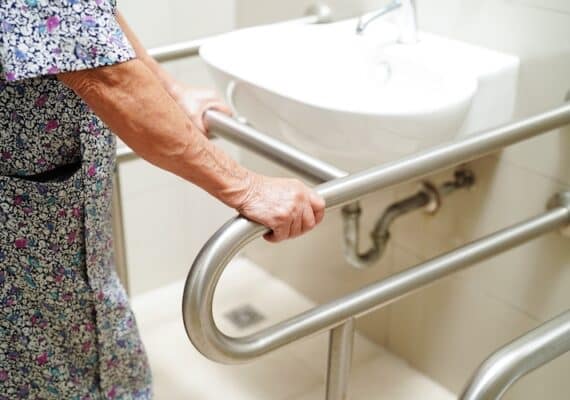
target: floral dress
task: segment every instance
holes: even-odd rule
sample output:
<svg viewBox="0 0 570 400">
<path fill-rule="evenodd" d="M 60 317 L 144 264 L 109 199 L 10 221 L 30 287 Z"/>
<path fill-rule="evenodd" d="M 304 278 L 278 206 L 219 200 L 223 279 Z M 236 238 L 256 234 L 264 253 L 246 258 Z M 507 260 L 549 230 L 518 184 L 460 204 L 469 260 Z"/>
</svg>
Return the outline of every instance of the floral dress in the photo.
<svg viewBox="0 0 570 400">
<path fill-rule="evenodd" d="M 113 0 L 0 0 L 0 7 L 0 252 L 0 400 L 28 399 L 87 400 L 110 399 L 151 399 L 151 378 L 147 360 L 125 292 L 118 280 L 113 263 L 110 215 L 112 181 L 115 159 L 115 137 L 76 94 L 57 80 L 54 74 L 115 64 L 133 59 L 134 52 L 114 18 L 115 6 Z"/>
</svg>

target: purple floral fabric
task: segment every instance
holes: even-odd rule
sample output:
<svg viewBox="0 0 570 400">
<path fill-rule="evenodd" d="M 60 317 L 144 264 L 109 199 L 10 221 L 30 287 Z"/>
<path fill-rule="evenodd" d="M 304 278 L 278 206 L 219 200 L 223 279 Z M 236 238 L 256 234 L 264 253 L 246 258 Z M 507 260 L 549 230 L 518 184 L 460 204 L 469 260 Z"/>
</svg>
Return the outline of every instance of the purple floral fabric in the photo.
<svg viewBox="0 0 570 400">
<path fill-rule="evenodd" d="M 113 263 L 110 209 L 112 190 L 112 174 L 115 167 L 115 137 L 91 111 L 83 101 L 54 77 L 55 73 L 98 67 L 126 61 L 134 57 L 133 51 L 114 19 L 114 3 L 108 0 L 1 0 L 0 5 L 0 63 L 2 70 L 0 81 L 0 400 L 29 399 L 55 399 L 88 400 L 111 399 L 151 399 L 151 380 L 149 366 L 125 292 L 118 280 Z M 29 176 L 77 162 L 79 167 L 68 177 L 41 183 L 33 181 Z"/>
<path fill-rule="evenodd" d="M 0 55 L 5 79 L 9 81 L 61 72 L 114 64 L 132 55 L 132 50 L 114 17 L 114 2 L 107 0 L 2 0 L 0 11 Z"/>
</svg>

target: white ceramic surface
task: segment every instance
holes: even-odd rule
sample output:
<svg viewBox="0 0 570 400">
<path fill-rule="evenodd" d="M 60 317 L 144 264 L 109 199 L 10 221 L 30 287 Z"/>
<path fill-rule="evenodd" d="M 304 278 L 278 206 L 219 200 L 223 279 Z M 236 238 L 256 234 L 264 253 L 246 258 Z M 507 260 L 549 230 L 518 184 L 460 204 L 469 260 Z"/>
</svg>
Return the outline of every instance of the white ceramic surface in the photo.
<svg viewBox="0 0 570 400">
<path fill-rule="evenodd" d="M 221 89 L 227 92 L 239 113 L 260 129 L 283 135 L 297 146 L 326 159 L 334 158 L 337 164 L 351 170 L 401 157 L 452 138 L 459 134 L 506 122 L 512 114 L 518 65 L 517 58 L 422 32 L 419 45 L 402 45 L 397 43 L 398 32 L 390 21 L 374 24 L 362 37 L 355 33 L 356 20 L 351 20 L 326 25 L 279 24 L 242 30 L 218 37 L 202 46 L 201 56 L 211 68 L 214 77 Z"/>
</svg>

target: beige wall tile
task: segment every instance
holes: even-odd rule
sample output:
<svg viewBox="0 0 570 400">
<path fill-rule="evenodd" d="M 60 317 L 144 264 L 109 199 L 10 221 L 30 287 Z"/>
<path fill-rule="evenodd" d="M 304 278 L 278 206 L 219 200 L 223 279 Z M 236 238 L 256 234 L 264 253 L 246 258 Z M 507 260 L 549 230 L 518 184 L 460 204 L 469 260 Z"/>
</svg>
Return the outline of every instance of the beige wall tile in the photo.
<svg viewBox="0 0 570 400">
<path fill-rule="evenodd" d="M 478 366 L 491 352 L 537 325 L 537 321 L 518 311 L 506 304 L 475 291 L 467 290 L 453 278 L 449 278 L 426 290 L 424 298 L 424 324 L 422 331 L 420 348 L 414 364 L 422 371 L 454 392 L 458 393 Z"/>
<path fill-rule="evenodd" d="M 422 343 L 423 329 L 424 325 L 425 303 L 424 304 L 425 290 L 422 290 L 397 301 L 388 307 L 388 328 L 389 332 L 386 345 L 391 351 L 414 365 L 418 361 L 418 357 Z M 393 256 L 394 262 L 392 273 L 395 274 L 412 267 L 420 263 L 421 259 L 408 253 L 399 246 L 394 246 Z"/>
<path fill-rule="evenodd" d="M 568 378 L 568 371 L 570 371 L 570 354 L 567 354 L 548 364 L 542 368 L 533 372 L 529 375 L 523 378 L 511 388 L 511 390 L 505 395 L 504 400 L 525 400 L 548 399 L 566 399 L 570 390 L 570 381 Z"/>
<path fill-rule="evenodd" d="M 291 0 L 278 2 L 274 1 L 260 0 L 236 0 L 236 19 L 238 26 L 248 26 L 262 23 L 266 23 L 300 17 L 304 14 L 308 7 L 316 3 L 314 0 Z M 331 7 L 335 18 L 345 18 L 355 16 L 366 11 L 375 9 L 389 2 L 388 0 L 329 0 L 324 2 Z"/>
<path fill-rule="evenodd" d="M 557 7 L 547 5 L 541 1 L 513 1 L 491 0 L 480 2 L 445 0 L 433 0 L 428 2 L 419 1 L 419 21 L 423 29 L 448 35 L 455 38 L 518 55 L 522 62 L 518 87 L 517 116 L 521 117 L 536 113 L 561 104 L 570 88 L 570 76 L 567 72 L 570 68 L 570 43 L 567 39 L 570 35 L 570 14 L 557 11 Z M 506 158 L 519 165 L 560 181 L 570 183 L 569 137 L 567 128 L 563 133 L 553 133 L 510 148 L 505 153 Z"/>
</svg>

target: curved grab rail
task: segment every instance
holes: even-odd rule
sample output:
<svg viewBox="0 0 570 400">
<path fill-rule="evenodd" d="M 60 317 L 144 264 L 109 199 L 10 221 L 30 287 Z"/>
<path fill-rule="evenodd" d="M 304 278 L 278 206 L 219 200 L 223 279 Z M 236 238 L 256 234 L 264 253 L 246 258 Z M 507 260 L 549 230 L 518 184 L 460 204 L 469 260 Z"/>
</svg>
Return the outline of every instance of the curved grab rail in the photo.
<svg viewBox="0 0 570 400">
<path fill-rule="evenodd" d="M 212 311 L 212 303 L 216 285 L 224 269 L 236 252 L 266 230 L 242 218 L 234 219 L 227 224 L 206 244 L 196 261 L 186 283 L 183 302 L 184 323 L 190 340 L 203 355 L 214 361 L 230 364 L 246 361 L 263 355 L 295 341 L 333 328 L 353 317 L 361 316 L 442 278 L 498 253 L 503 252 L 546 233 L 570 224 L 570 203 L 565 207 L 556 208 L 542 215 L 489 236 L 376 283 L 327 304 L 316 307 L 299 315 L 246 337 L 238 338 L 227 336 L 217 328 Z"/>
<path fill-rule="evenodd" d="M 266 228 L 238 216 L 226 223 L 203 247 L 190 270 L 185 284 L 182 307 L 184 323 L 189 339 L 202 354 L 215 361 L 231 364 L 258 357 L 293 341 L 336 327 L 351 317 L 361 315 L 453 272 L 550 231 L 566 225 L 570 222 L 570 205 L 566 204 L 545 214 L 480 240 L 332 302 L 315 308 L 300 315 L 244 338 L 229 337 L 217 328 L 213 315 L 213 299 L 216 286 L 227 264 L 247 244 L 267 232 Z M 431 149 L 410 157 L 321 185 L 315 190 L 326 199 L 328 209 L 353 201 L 374 191 L 479 157 L 488 153 L 570 123 L 570 103 L 554 110 L 474 136 Z M 215 115 L 209 112 L 207 117 Z"/>
<path fill-rule="evenodd" d="M 524 335 L 497 351 L 480 366 L 460 398 L 462 400 L 471 400 L 500 399 L 508 390 L 511 386 L 524 376 L 570 351 L 570 311 L 568 311 Z"/>
</svg>

